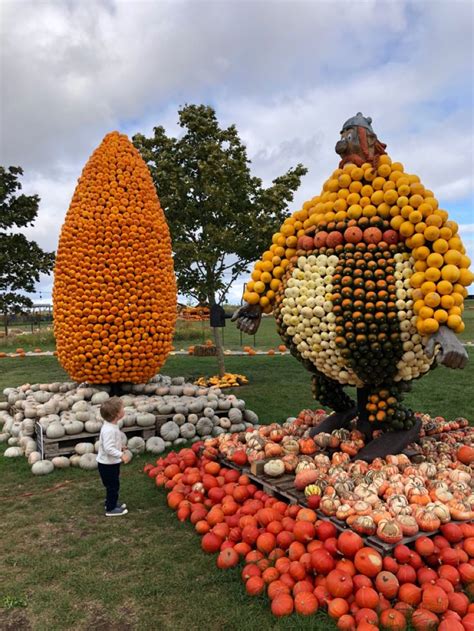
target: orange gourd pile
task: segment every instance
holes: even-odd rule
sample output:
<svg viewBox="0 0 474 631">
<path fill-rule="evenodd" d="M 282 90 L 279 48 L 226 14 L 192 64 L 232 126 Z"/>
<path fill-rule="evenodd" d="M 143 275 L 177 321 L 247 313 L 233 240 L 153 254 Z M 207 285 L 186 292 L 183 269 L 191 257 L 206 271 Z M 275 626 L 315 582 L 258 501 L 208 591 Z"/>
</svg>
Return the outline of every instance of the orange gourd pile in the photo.
<svg viewBox="0 0 474 631">
<path fill-rule="evenodd" d="M 465 328 L 462 320 L 463 302 L 474 276 L 469 270 L 470 260 L 458 234 L 458 224 L 448 219 L 448 213 L 438 207 L 438 202 L 433 193 L 424 187 L 418 176 L 405 173 L 401 162 L 392 162 L 388 155 L 382 155 L 375 170 L 368 162 L 360 167 L 350 164 L 335 170 L 325 183 L 319 195 L 304 203 L 302 209 L 286 219 L 278 232 L 273 235 L 272 244 L 255 266 L 244 294 L 245 301 L 250 304 L 260 304 L 264 312 L 270 312 L 290 261 L 303 250 L 317 250 L 326 246 L 332 248 L 345 242 L 356 243 L 359 237 L 349 235 L 351 224 L 362 235 L 360 228 L 369 230 L 383 220 L 397 235 L 397 240 L 404 241 L 414 259 L 411 281 L 418 332 L 422 335 L 433 334 L 443 323 L 459 334 Z M 387 241 L 381 233 L 379 240 Z"/>
<path fill-rule="evenodd" d="M 124 382 L 146 382 L 160 369 L 170 351 L 176 316 L 176 284 L 173 267 L 170 233 L 149 170 L 136 149 L 125 135 L 114 132 L 107 135 L 89 159 L 78 182 L 61 232 L 56 262 L 53 296 L 54 312 L 54 327 L 59 361 L 74 380 L 95 383 Z"/>
<path fill-rule="evenodd" d="M 217 455 L 204 443 L 195 443 L 192 448 L 170 453 L 153 464 L 145 464 L 144 471 L 156 485 L 167 489 L 167 504 L 181 523 L 187 521 L 201 537 L 201 547 L 204 552 L 216 555 L 216 566 L 223 570 L 239 566 L 246 593 L 251 597 L 267 594 L 273 616 L 281 617 L 296 613 L 307 617 L 324 610 L 336 622 L 337 628 L 355 631 L 383 629 L 406 630 L 411 621 L 414 629 L 467 630 L 474 626 L 474 606 L 468 600 L 474 593 L 474 524 L 445 523 L 432 539 L 426 536 L 419 537 L 412 548 L 400 543 L 383 556 L 356 533 L 346 530 L 338 534 L 335 525 L 318 517 L 314 510 L 283 502 L 259 489 L 244 472 L 221 465 L 213 459 Z"/>
</svg>

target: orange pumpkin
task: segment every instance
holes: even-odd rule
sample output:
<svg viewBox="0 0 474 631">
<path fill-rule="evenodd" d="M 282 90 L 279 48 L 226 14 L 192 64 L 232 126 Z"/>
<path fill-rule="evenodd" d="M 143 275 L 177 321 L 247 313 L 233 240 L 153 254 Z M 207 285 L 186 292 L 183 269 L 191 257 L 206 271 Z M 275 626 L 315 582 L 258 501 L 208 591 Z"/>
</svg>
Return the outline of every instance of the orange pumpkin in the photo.
<svg viewBox="0 0 474 631">
<path fill-rule="evenodd" d="M 333 618 L 338 619 L 344 615 L 348 614 L 349 610 L 349 605 L 347 601 L 343 598 L 333 598 L 328 604 L 328 612 L 329 616 Z"/>
<path fill-rule="evenodd" d="M 399 582 L 397 578 L 393 573 L 387 571 L 383 571 L 377 574 L 375 582 L 375 587 L 381 595 L 390 600 L 394 599 L 398 593 L 399 587 Z"/>
<path fill-rule="evenodd" d="M 306 616 L 313 615 L 318 609 L 319 604 L 316 596 L 310 591 L 303 591 L 298 593 L 295 597 L 294 604 L 295 610 L 298 614 Z"/>
<path fill-rule="evenodd" d="M 216 552 L 219 550 L 222 543 L 222 539 L 212 532 L 209 532 L 203 536 L 201 542 L 201 546 L 204 551 L 210 553 Z"/>
<path fill-rule="evenodd" d="M 288 594 L 280 593 L 272 600 L 271 610 L 274 615 L 278 617 L 289 615 L 293 612 L 294 606 L 294 602 L 292 597 Z"/>
<path fill-rule="evenodd" d="M 358 589 L 355 595 L 355 601 L 358 606 L 362 608 L 376 609 L 379 603 L 379 598 L 378 593 L 371 587 L 367 586 L 363 586 Z"/>
<path fill-rule="evenodd" d="M 441 588 L 435 585 L 428 585 L 423 589 L 422 603 L 422 607 L 436 614 L 443 613 L 448 609 L 449 605 L 448 597 L 445 591 Z"/>
<path fill-rule="evenodd" d="M 310 455 L 316 453 L 317 449 L 317 448 L 316 444 L 312 438 L 303 438 L 299 440 L 299 443 L 300 453 Z"/>
<path fill-rule="evenodd" d="M 457 450 L 456 455 L 457 459 L 461 462 L 466 465 L 471 465 L 474 461 L 474 448 L 468 445 L 463 445 Z"/>
<path fill-rule="evenodd" d="M 293 533 L 296 540 L 302 543 L 307 543 L 314 539 L 315 533 L 315 528 L 312 522 L 300 520 L 296 522 L 293 531 Z"/>
<path fill-rule="evenodd" d="M 278 595 L 283 594 L 290 594 L 290 590 L 289 586 L 282 581 L 278 579 L 268 585 L 268 589 L 267 593 L 270 600 L 275 599 Z"/>
<path fill-rule="evenodd" d="M 389 608 L 382 612 L 380 616 L 380 623 L 382 628 L 393 631 L 405 631 L 406 627 L 406 618 L 401 612 L 391 608 Z"/>
<path fill-rule="evenodd" d="M 331 595 L 337 598 L 348 598 L 353 590 L 353 582 L 351 577 L 349 574 L 338 569 L 334 569 L 326 576 L 326 587 Z"/>
<path fill-rule="evenodd" d="M 266 532 L 258 536 L 256 542 L 256 546 L 258 550 L 265 554 L 269 554 L 274 547 L 275 547 L 276 541 L 275 535 L 271 533 Z"/>
<path fill-rule="evenodd" d="M 438 628 L 439 622 L 438 617 L 432 612 L 423 608 L 419 608 L 413 613 L 411 621 L 412 625 L 416 631 L 434 631 Z"/>
<path fill-rule="evenodd" d="M 247 594 L 255 596 L 262 594 L 265 590 L 265 584 L 260 576 L 251 576 L 246 582 L 245 586 Z"/>
<path fill-rule="evenodd" d="M 218 568 L 222 569 L 226 569 L 234 567 L 238 564 L 239 560 L 239 556 L 232 546 L 220 551 L 216 562 Z"/>
<path fill-rule="evenodd" d="M 354 558 L 354 564 L 356 568 L 360 573 L 370 577 L 376 576 L 382 570 L 382 557 L 377 551 L 369 547 L 362 547 L 356 554 Z"/>
</svg>

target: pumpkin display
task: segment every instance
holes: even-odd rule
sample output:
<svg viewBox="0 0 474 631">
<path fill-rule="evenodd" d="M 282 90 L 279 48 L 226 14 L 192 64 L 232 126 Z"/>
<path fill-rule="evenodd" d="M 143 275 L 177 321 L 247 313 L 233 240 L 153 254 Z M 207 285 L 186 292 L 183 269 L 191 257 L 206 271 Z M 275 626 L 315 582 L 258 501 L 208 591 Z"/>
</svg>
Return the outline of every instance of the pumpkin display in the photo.
<svg viewBox="0 0 474 631">
<path fill-rule="evenodd" d="M 106 135 L 85 166 L 77 185 L 61 231 L 56 261 L 53 294 L 54 316 L 54 330 L 59 361 L 72 378 L 80 382 L 99 383 L 129 382 L 145 383 L 160 369 L 170 352 L 176 316 L 176 288 L 169 231 L 149 170 L 138 152 L 125 135 L 113 132 Z M 146 234 L 146 247 L 142 244 Z"/>
<path fill-rule="evenodd" d="M 371 127 L 372 120 L 359 113 L 344 123 L 336 151 L 343 158 L 324 184 L 320 193 L 303 204 L 302 208 L 286 219 L 273 237 L 269 248 L 255 264 L 244 294 L 246 305 L 237 312 L 237 326 L 249 333 L 254 333 L 260 321 L 257 315 L 273 311 L 279 333 L 287 347 L 313 374 L 313 394 L 318 400 L 338 412 L 348 412 L 357 406 L 343 390 L 348 384 L 364 390 L 366 402 L 358 404 L 359 417 L 391 430 L 410 429 L 415 425 L 414 414 L 401 403 L 406 383 L 427 373 L 436 359 L 426 348 L 436 342 L 452 346 L 465 364 L 468 355 L 454 336 L 464 331 L 463 304 L 474 277 L 469 268 L 471 262 L 459 235 L 459 227 L 439 205 L 434 193 L 423 185 L 418 176 L 406 173 L 402 164 L 390 158 Z M 346 444 L 345 449 L 351 454 L 356 445 Z"/>
<path fill-rule="evenodd" d="M 441 620 L 449 622 L 470 616 L 468 593 L 472 592 L 474 573 L 471 563 L 474 556 L 474 527 L 470 524 L 447 524 L 440 535 L 431 540 L 422 535 L 418 547 L 423 556 L 407 545 L 398 544 L 392 554 L 382 555 L 351 530 L 338 533 L 334 524 L 319 518 L 315 511 L 279 501 L 252 483 L 249 477 L 216 461 L 217 453 L 205 455 L 198 442 L 192 448 L 170 453 L 143 468 L 156 485 L 167 489 L 167 503 L 180 520 L 190 520 L 201 537 L 203 551 L 217 554 L 216 565 L 224 570 L 242 561 L 241 575 L 248 596 L 267 594 L 273 614 L 279 617 L 293 614 L 310 615 L 323 608 L 336 621 L 339 629 L 347 629 L 406 629 L 410 618 L 414 629 L 436 628 Z M 365 488 L 367 498 L 371 492 L 370 485 L 381 481 L 383 473 L 394 478 L 403 478 L 397 467 L 402 467 L 413 485 L 425 483 L 416 467 L 401 460 L 379 461 L 374 469 L 351 462 L 348 467 L 354 476 L 368 475 L 367 481 L 351 488 Z M 352 515 L 357 519 L 370 519 L 375 526 L 388 526 L 389 535 L 400 532 L 399 518 L 385 517 L 386 511 L 377 507 L 370 514 Z M 346 482 L 338 465 L 328 468 L 328 480 L 340 479 L 339 484 L 342 488 Z M 217 437 L 208 441 L 209 447 L 236 439 Z M 329 493 L 326 499 L 334 501 L 336 488 L 327 485 Z M 407 505 L 397 497 L 396 507 L 402 511 Z M 262 436 L 269 437 L 273 429 L 263 428 Z M 369 504 L 363 500 L 349 500 L 355 504 Z M 365 506 L 357 507 L 365 514 Z"/>
</svg>

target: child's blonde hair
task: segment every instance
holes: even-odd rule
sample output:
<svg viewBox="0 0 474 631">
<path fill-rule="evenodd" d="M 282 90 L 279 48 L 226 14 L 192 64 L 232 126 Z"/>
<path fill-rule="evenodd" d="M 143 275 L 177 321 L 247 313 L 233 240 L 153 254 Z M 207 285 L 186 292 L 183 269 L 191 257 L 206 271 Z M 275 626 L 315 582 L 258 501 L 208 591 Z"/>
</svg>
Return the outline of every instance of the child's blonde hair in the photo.
<svg viewBox="0 0 474 631">
<path fill-rule="evenodd" d="M 101 404 L 100 409 L 100 413 L 103 419 L 109 422 L 113 421 L 117 417 L 123 406 L 122 400 L 118 397 L 115 396 L 108 399 L 108 400 Z"/>
</svg>

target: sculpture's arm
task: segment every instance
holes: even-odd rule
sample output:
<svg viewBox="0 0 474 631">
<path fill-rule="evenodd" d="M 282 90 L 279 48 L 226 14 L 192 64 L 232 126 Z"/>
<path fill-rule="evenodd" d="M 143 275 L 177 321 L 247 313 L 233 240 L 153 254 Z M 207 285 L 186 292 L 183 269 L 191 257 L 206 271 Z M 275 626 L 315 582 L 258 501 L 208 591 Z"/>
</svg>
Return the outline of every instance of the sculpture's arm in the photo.
<svg viewBox="0 0 474 631">
<path fill-rule="evenodd" d="M 450 368 L 464 368 L 468 361 L 468 354 L 464 347 L 459 340 L 454 332 L 446 326 L 442 326 L 429 339 L 425 348 L 425 352 L 430 358 L 435 354 L 438 346 L 440 347 L 436 356 L 438 362 Z"/>
<path fill-rule="evenodd" d="M 248 334 L 252 335 L 255 334 L 259 327 L 262 315 L 262 310 L 259 304 L 253 305 L 245 304 L 233 313 L 231 320 L 237 323 L 236 324 L 237 328 Z"/>
</svg>

